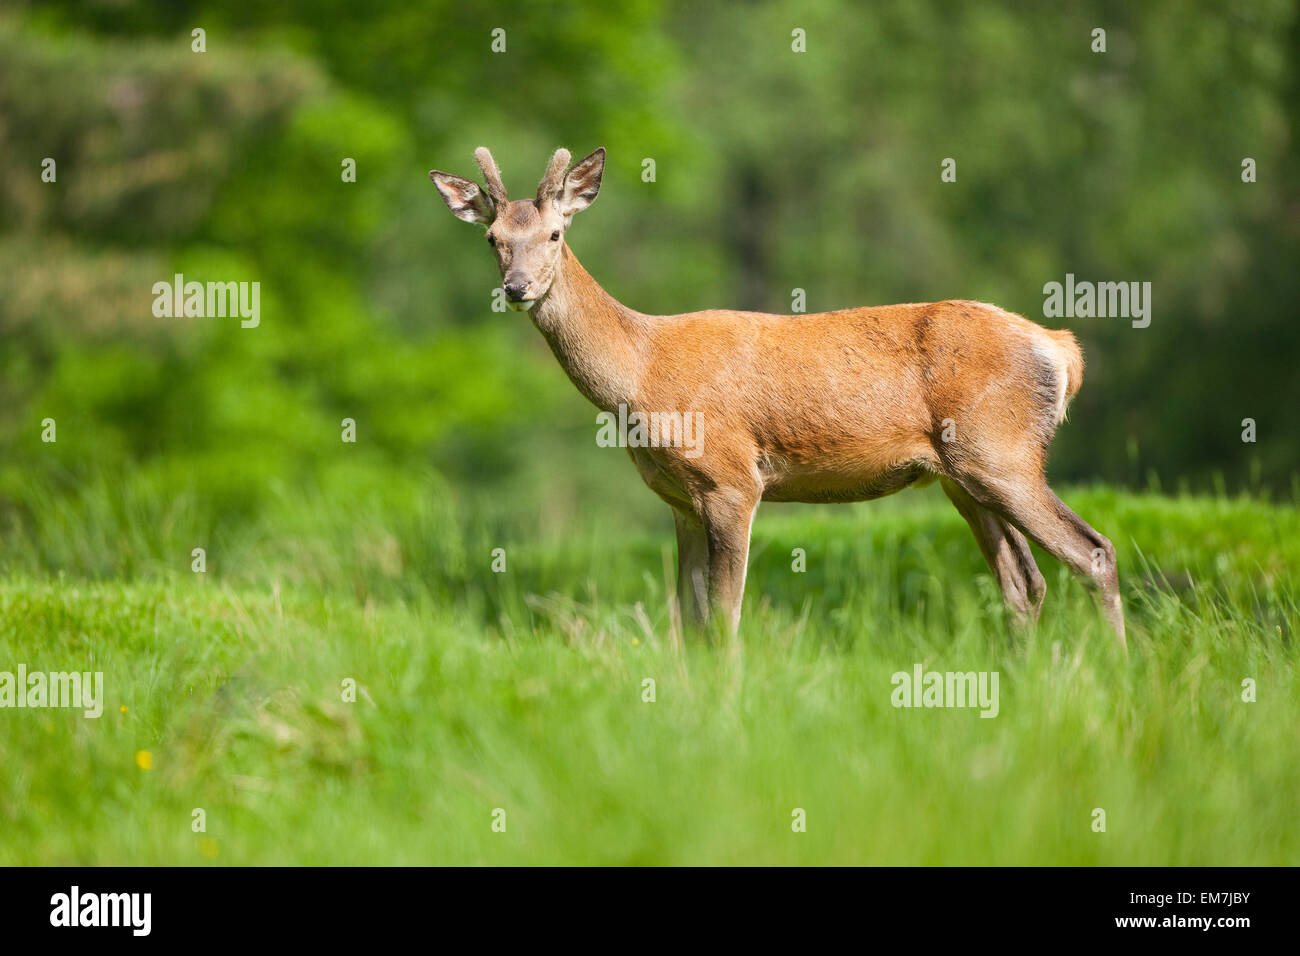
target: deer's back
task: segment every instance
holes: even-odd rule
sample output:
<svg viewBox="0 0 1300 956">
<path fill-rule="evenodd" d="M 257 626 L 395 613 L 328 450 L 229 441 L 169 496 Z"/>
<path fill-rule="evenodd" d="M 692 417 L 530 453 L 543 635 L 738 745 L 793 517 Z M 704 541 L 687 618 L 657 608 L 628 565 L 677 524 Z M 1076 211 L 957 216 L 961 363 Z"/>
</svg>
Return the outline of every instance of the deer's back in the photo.
<svg viewBox="0 0 1300 956">
<path fill-rule="evenodd" d="M 947 425 L 974 449 L 981 445 L 1006 449 L 1027 441 L 1029 450 L 1044 444 L 1045 402 L 1055 401 L 1057 385 L 1048 353 L 1051 332 L 1024 318 L 983 303 L 956 301 L 895 305 L 791 316 L 719 310 L 651 318 L 649 375 L 641 384 L 638 404 L 649 410 L 694 410 L 700 415 L 705 450 L 702 465 L 735 470 L 757 466 L 771 500 L 858 500 L 889 493 L 945 466 L 936 447 Z"/>
</svg>

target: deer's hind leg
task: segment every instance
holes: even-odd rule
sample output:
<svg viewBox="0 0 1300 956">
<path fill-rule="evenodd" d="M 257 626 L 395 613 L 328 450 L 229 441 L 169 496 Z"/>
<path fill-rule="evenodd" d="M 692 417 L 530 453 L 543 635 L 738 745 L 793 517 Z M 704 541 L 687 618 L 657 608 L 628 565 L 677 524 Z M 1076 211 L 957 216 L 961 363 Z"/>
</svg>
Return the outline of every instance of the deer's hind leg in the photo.
<svg viewBox="0 0 1300 956">
<path fill-rule="evenodd" d="M 961 484 L 976 501 L 1013 524 L 1092 586 L 1102 611 L 1123 647 L 1126 643 L 1126 633 L 1115 553 L 1112 543 L 1075 513 L 1037 475 L 1030 478 L 997 481 L 964 477 Z"/>
<path fill-rule="evenodd" d="M 1021 532 L 995 512 L 979 504 L 962 487 L 947 479 L 942 479 L 941 484 L 946 494 L 970 527 L 981 551 L 1000 588 L 1006 605 L 1018 625 L 1028 625 L 1037 621 L 1046 592 L 1046 582 L 1035 562 L 1027 540 Z"/>
</svg>

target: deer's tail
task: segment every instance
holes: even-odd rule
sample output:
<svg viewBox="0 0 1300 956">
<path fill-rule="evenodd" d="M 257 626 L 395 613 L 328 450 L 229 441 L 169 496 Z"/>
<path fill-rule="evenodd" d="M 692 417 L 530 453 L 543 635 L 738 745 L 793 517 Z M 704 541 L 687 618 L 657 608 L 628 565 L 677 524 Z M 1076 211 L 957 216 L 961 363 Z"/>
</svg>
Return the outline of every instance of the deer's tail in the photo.
<svg viewBox="0 0 1300 956">
<path fill-rule="evenodd" d="M 1050 347 L 1058 379 L 1058 393 L 1055 411 L 1055 420 L 1058 425 L 1065 420 L 1068 404 L 1081 388 L 1085 364 L 1083 354 L 1076 337 L 1069 330 L 1044 330 L 1049 337 Z"/>
</svg>

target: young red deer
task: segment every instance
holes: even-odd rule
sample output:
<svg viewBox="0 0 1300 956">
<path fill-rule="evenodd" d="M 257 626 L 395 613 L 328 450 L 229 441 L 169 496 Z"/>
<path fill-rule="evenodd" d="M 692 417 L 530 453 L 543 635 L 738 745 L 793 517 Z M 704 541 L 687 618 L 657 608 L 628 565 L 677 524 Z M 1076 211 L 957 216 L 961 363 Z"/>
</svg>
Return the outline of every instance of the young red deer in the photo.
<svg viewBox="0 0 1300 956">
<path fill-rule="evenodd" d="M 703 439 L 700 447 L 635 447 L 628 450 L 645 483 L 673 508 L 678 546 L 678 595 L 685 615 L 699 626 L 716 616 L 733 634 L 739 623 L 752 523 L 759 501 L 848 502 L 872 499 L 937 479 L 972 530 L 1012 613 L 1020 620 L 1036 620 L 1046 587 L 1026 540 L 1028 536 L 1096 587 L 1105 616 L 1123 644 L 1125 629 L 1113 546 L 1056 497 L 1044 478 L 1046 448 L 1080 385 L 1085 362 L 1072 333 L 1053 331 L 990 305 L 964 300 L 872 307 L 793 316 L 720 310 L 661 316 L 641 314 L 617 302 L 587 273 L 563 240 L 574 214 L 592 205 L 600 187 L 606 156 L 602 147 L 569 169 L 570 153 L 562 148 L 554 153 L 534 199 L 510 201 L 491 153 L 481 146 L 475 153 L 487 186 L 436 170 L 429 174 L 456 217 L 485 225 L 511 306 L 527 311 L 576 387 L 602 411 L 696 413 Z"/>
</svg>

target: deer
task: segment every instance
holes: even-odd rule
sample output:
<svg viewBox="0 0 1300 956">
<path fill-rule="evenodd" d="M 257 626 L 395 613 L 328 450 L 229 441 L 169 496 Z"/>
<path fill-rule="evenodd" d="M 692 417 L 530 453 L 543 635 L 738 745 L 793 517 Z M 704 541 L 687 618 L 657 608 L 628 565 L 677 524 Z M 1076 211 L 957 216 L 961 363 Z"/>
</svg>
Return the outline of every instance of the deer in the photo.
<svg viewBox="0 0 1300 956">
<path fill-rule="evenodd" d="M 970 528 L 1001 592 L 1012 627 L 1038 622 L 1047 587 L 1030 548 L 1030 539 L 1078 575 L 1089 587 L 1122 649 L 1126 640 L 1115 548 L 1055 495 L 1044 477 L 1048 446 L 1082 384 L 1084 353 L 1070 330 L 1052 330 L 990 304 L 964 300 L 900 304 L 793 315 L 714 309 L 671 315 L 642 314 L 617 301 L 585 270 L 565 240 L 574 215 L 592 205 L 601 187 L 606 158 L 604 146 L 572 165 L 568 149 L 555 150 L 531 199 L 509 200 L 497 163 L 485 146 L 474 151 L 484 183 L 436 170 L 429 173 L 448 209 L 460 220 L 482 225 L 501 274 L 503 295 L 513 310 L 526 311 L 575 387 L 600 410 L 695 412 L 703 437 L 693 455 L 671 442 L 629 442 L 628 452 L 643 482 L 671 508 L 676 532 L 678 612 L 693 632 L 715 627 L 726 637 L 738 633 L 753 523 L 760 502 L 858 502 L 937 482 Z"/>
</svg>

